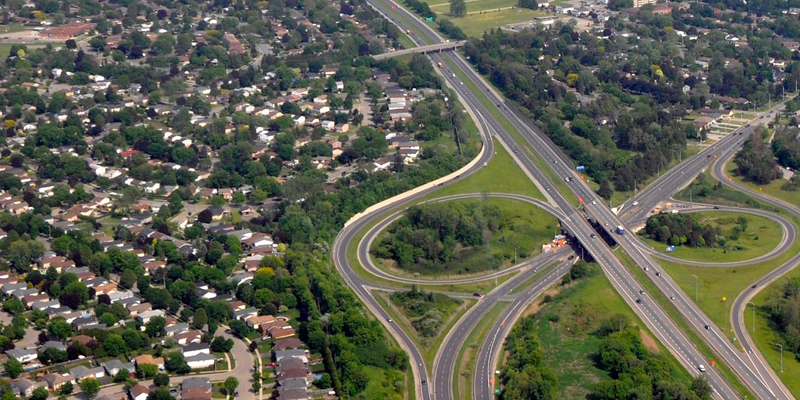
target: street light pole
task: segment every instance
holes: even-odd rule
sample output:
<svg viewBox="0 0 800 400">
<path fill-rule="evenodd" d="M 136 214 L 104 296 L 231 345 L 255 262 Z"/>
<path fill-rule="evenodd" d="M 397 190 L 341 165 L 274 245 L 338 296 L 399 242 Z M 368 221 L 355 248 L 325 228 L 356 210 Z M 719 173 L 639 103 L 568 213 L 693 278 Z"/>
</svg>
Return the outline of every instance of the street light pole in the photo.
<svg viewBox="0 0 800 400">
<path fill-rule="evenodd" d="M 692 274 L 692 275 L 695 279 L 695 291 L 696 293 L 695 298 L 695 302 L 697 303 L 699 302 L 698 297 L 699 299 L 698 279 L 697 275 Z"/>
<path fill-rule="evenodd" d="M 780 355 L 780 372 L 783 373 L 783 345 L 776 343 L 776 345 L 780 347 L 781 350 Z"/>
<path fill-rule="evenodd" d="M 747 302 L 749 303 L 747 304 L 752 306 L 752 322 L 751 331 L 755 332 L 754 331 L 755 325 L 755 304 L 752 302 Z"/>
</svg>

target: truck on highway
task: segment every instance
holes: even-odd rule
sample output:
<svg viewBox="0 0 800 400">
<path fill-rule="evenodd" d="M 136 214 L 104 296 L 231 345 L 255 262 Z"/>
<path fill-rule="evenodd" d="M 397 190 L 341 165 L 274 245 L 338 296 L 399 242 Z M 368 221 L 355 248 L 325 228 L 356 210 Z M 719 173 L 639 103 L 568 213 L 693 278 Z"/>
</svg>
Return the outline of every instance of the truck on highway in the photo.
<svg viewBox="0 0 800 400">
<path fill-rule="evenodd" d="M 624 235 L 625 231 L 624 227 L 622 226 L 617 226 L 616 231 L 616 233 L 620 235 Z"/>
</svg>

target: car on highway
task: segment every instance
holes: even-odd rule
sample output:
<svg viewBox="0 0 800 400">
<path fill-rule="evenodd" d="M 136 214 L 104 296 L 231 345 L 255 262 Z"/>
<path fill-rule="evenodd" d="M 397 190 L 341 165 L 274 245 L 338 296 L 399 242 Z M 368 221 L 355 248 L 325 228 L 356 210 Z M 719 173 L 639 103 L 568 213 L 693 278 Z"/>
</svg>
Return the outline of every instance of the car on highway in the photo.
<svg viewBox="0 0 800 400">
<path fill-rule="evenodd" d="M 655 274 L 657 276 L 661 276 L 660 272 L 656 271 Z"/>
<path fill-rule="evenodd" d="M 596 236 L 593 232 L 592 234 L 590 234 L 591 239 L 592 238 L 596 238 Z"/>
<path fill-rule="evenodd" d="M 426 385 L 427 384 L 427 380 L 422 380 L 421 383 L 422 385 Z"/>
<path fill-rule="evenodd" d="M 698 367 L 697 367 L 700 372 L 705 372 L 706 370 L 704 365 L 703 364 L 699 364 Z"/>
<path fill-rule="evenodd" d="M 477 292 L 473 293 L 474 298 L 475 297 L 482 298 L 483 296 L 483 295 Z"/>
<path fill-rule="evenodd" d="M 637 304 L 641 304 L 642 303 L 642 299 L 638 298 L 637 297 L 636 302 Z"/>
<path fill-rule="evenodd" d="M 393 323 L 393 319 L 391 317 L 387 317 L 387 322 L 391 323 L 392 321 Z"/>
<path fill-rule="evenodd" d="M 670 296 L 671 301 L 672 300 L 675 300 L 675 296 Z"/>
<path fill-rule="evenodd" d="M 644 290 L 639 290 L 639 294 L 644 294 Z"/>
<path fill-rule="evenodd" d="M 753 289 L 757 287 L 757 284 L 753 284 L 751 287 L 752 289 L 753 287 Z"/>
</svg>

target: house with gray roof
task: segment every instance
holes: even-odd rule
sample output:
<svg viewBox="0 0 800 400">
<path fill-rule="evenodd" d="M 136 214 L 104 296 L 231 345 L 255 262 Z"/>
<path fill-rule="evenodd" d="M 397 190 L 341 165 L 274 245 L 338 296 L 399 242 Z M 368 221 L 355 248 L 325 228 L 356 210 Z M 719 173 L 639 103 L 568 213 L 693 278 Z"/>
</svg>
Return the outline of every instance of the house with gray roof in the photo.
<svg viewBox="0 0 800 400">
<path fill-rule="evenodd" d="M 133 362 L 124 363 L 117 359 L 118 360 L 111 360 L 101 364 L 108 376 L 116 376 L 118 372 L 124 369 L 133 375 L 135 372 L 135 366 Z"/>
</svg>

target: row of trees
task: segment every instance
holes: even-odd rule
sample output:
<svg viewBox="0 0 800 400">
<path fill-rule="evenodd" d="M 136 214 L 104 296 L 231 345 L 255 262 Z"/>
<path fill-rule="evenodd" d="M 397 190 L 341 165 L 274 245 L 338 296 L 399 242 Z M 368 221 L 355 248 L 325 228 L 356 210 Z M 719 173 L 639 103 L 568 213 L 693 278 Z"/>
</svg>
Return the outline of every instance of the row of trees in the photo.
<svg viewBox="0 0 800 400">
<path fill-rule="evenodd" d="M 716 247 L 720 240 L 724 240 L 722 229 L 718 226 L 713 226 L 710 224 L 700 224 L 696 217 L 691 214 L 681 213 L 677 214 L 665 213 L 661 213 L 648 218 L 645 229 L 645 235 L 652 239 L 662 243 L 673 245 L 685 245 L 691 247 Z M 746 217 L 741 217 L 740 225 L 746 229 L 747 221 Z"/>
<path fill-rule="evenodd" d="M 790 278 L 779 283 L 769 294 L 767 299 L 767 303 L 764 308 L 768 314 L 770 318 L 779 329 L 781 336 L 782 342 L 786 347 L 787 351 L 797 353 L 800 349 L 800 278 Z"/>
</svg>

